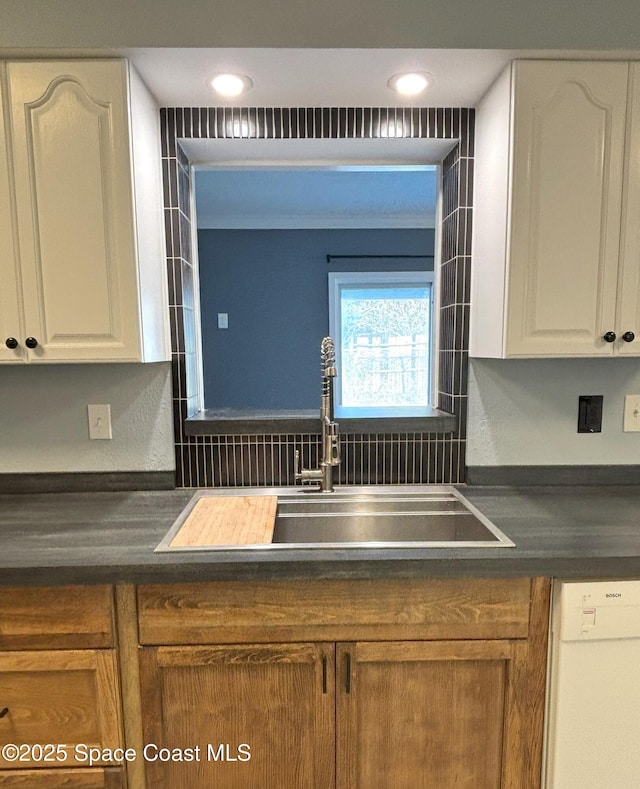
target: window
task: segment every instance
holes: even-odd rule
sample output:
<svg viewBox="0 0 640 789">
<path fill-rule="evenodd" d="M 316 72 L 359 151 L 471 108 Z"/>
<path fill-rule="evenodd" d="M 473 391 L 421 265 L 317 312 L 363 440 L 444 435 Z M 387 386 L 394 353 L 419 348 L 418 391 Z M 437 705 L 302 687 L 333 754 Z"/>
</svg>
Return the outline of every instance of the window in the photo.
<svg viewBox="0 0 640 789">
<path fill-rule="evenodd" d="M 336 344 L 336 363 L 338 371 L 335 388 L 335 412 L 337 417 L 406 416 L 421 415 L 430 404 L 433 271 L 412 271 L 408 272 L 349 272 L 329 273 L 329 313 L 330 333 Z"/>
</svg>

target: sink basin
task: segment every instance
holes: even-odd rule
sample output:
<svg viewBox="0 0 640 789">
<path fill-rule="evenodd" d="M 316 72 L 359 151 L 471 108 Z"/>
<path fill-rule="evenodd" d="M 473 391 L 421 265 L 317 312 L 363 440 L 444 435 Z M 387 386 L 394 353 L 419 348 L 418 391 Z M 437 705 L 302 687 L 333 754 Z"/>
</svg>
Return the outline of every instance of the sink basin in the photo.
<svg viewBox="0 0 640 789">
<path fill-rule="evenodd" d="M 328 548 L 350 549 L 365 548 L 497 548 L 513 547 L 514 543 L 475 508 L 452 486 L 396 486 L 342 487 L 331 493 L 320 493 L 304 487 L 297 488 L 213 490 L 199 490 L 155 551 L 270 550 Z M 200 497 L 269 495 L 278 497 L 272 543 L 225 545 L 171 546 L 172 542 Z"/>
<path fill-rule="evenodd" d="M 333 494 L 308 494 L 304 496 L 279 496 L 273 539 L 273 545 L 294 545 L 302 547 L 371 547 L 375 546 L 396 547 L 513 547 L 513 543 L 454 490 L 442 488 L 434 491 Z"/>
</svg>

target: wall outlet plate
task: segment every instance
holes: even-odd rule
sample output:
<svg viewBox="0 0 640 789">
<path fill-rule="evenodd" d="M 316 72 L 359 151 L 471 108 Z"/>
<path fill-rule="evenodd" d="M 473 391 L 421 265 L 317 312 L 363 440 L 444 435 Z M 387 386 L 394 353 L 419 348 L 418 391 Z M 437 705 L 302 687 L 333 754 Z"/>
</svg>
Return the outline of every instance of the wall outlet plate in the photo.
<svg viewBox="0 0 640 789">
<path fill-rule="evenodd" d="M 625 395 L 623 432 L 640 432 L 640 394 L 634 395 Z"/>
<path fill-rule="evenodd" d="M 593 396 L 579 396 L 579 409 L 577 433 L 600 433 L 602 428 L 602 420 L 603 396 L 599 395 Z"/>
</svg>

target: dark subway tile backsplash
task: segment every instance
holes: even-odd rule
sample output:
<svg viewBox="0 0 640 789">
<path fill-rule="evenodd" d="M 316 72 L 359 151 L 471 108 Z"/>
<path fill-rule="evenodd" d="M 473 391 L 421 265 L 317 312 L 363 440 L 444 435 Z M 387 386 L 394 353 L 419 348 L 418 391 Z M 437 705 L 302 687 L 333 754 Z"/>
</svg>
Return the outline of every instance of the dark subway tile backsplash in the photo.
<svg viewBox="0 0 640 789">
<path fill-rule="evenodd" d="M 337 484 L 457 483 L 465 480 L 465 451 L 469 291 L 473 189 L 474 109 L 461 108 L 246 108 L 163 108 L 160 113 L 168 280 L 170 301 L 177 487 L 271 486 L 290 485 L 294 482 L 293 456 L 296 448 L 301 448 L 304 465 L 314 466 L 318 459 L 319 435 L 184 436 L 183 421 L 197 406 L 197 381 L 194 316 L 195 285 L 192 275 L 192 231 L 190 210 L 191 172 L 187 156 L 178 141 L 184 138 L 395 138 L 450 139 L 458 141 L 442 165 L 442 221 L 440 267 L 440 345 L 438 364 L 438 407 L 459 416 L 459 430 L 452 434 L 427 433 L 344 435 L 340 437 L 342 462 L 336 473 Z"/>
</svg>

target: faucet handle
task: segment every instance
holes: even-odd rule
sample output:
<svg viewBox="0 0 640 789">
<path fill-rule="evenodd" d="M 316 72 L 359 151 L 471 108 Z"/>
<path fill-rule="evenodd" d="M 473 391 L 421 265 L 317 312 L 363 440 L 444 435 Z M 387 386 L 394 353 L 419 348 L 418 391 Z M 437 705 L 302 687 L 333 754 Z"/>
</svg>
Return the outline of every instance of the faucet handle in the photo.
<svg viewBox="0 0 640 789">
<path fill-rule="evenodd" d="M 326 426 L 329 446 L 329 456 L 325 461 L 330 465 L 335 466 L 340 465 L 341 460 L 338 423 L 332 421 Z"/>
</svg>

